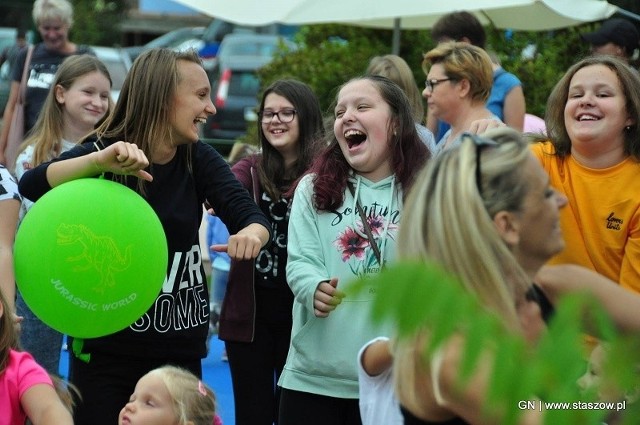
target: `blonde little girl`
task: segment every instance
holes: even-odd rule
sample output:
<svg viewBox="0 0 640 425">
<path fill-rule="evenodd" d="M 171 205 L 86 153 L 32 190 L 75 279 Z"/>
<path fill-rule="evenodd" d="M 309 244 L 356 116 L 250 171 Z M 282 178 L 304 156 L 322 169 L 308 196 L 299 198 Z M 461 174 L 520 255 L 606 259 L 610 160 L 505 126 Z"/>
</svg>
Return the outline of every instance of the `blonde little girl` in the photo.
<svg viewBox="0 0 640 425">
<path fill-rule="evenodd" d="M 184 369 L 172 366 L 163 366 L 149 372 L 139 379 L 129 401 L 120 412 L 117 425 L 223 425 L 215 411 L 215 395 L 210 388 L 190 372 Z"/>
</svg>

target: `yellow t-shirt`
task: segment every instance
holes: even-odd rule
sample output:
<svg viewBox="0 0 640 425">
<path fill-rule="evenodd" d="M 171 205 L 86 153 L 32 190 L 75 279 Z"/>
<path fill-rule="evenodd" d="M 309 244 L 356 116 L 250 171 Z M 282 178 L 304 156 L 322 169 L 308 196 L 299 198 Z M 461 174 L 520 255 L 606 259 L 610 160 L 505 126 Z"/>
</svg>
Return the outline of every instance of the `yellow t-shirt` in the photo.
<svg viewBox="0 0 640 425">
<path fill-rule="evenodd" d="M 561 212 L 561 226 L 566 245 L 563 251 L 550 260 L 550 264 L 578 264 L 593 270 L 640 294 L 640 163 L 632 158 L 628 158 L 615 166 L 604 169 L 592 169 L 579 164 L 570 154 L 562 160 L 553 154 L 554 149 L 550 142 L 532 144 L 532 150 L 550 176 L 552 186 L 566 195 L 569 203 Z"/>
</svg>

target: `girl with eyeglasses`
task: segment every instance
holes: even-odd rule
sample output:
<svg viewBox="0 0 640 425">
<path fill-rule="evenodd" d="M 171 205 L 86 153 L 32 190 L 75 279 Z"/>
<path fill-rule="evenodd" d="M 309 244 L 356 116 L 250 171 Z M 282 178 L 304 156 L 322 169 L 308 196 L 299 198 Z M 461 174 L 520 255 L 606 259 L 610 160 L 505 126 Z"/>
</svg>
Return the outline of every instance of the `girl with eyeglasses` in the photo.
<svg viewBox="0 0 640 425">
<path fill-rule="evenodd" d="M 279 391 L 274 382 L 280 377 L 286 359 L 291 335 L 293 296 L 286 279 L 288 225 L 292 199 L 289 190 L 294 182 L 307 170 L 319 149 L 324 133 L 319 102 L 310 87 L 299 81 L 286 79 L 274 82 L 264 92 L 259 108 L 258 132 L 260 152 L 237 162 L 231 169 L 270 222 L 273 234 L 271 243 L 262 249 L 254 261 L 233 262 L 222 307 L 219 328 L 219 338 L 224 340 L 232 377 L 235 405 L 236 425 L 270 425 L 277 422 L 278 414 Z"/>
</svg>

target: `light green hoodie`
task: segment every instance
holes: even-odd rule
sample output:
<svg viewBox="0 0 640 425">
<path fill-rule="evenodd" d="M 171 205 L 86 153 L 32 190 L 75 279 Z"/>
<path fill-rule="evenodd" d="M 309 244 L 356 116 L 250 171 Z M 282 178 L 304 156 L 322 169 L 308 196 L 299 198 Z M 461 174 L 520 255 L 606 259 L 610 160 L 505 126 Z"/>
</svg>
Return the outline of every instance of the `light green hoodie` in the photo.
<svg viewBox="0 0 640 425">
<path fill-rule="evenodd" d="M 338 278 L 338 288 L 344 291 L 358 277 L 379 272 L 380 267 L 363 229 L 354 198 L 347 188 L 343 205 L 331 212 L 318 212 L 313 205 L 313 176 L 309 175 L 302 179 L 295 192 L 289 222 L 287 280 L 294 294 L 292 337 L 286 364 L 278 384 L 284 388 L 339 398 L 358 399 L 357 355 L 360 348 L 374 337 L 391 334 L 391 326 L 373 326 L 370 311 L 375 290 L 375 286 L 357 296 L 346 296 L 340 305 L 325 318 L 315 317 L 313 310 L 313 295 L 320 282 Z M 375 183 L 361 177 L 350 179 L 370 224 L 372 233 L 382 252 L 383 264 L 394 260 L 396 249 L 396 236 L 402 208 L 402 189 L 393 176 Z"/>
</svg>

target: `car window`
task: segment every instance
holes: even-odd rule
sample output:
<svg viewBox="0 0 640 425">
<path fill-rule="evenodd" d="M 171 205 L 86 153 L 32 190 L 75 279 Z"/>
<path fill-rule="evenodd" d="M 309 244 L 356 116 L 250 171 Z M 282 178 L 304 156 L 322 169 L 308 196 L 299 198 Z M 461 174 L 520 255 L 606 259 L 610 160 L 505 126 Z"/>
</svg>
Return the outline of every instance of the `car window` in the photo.
<svg viewBox="0 0 640 425">
<path fill-rule="evenodd" d="M 127 69 L 124 63 L 121 61 L 108 60 L 102 59 L 108 70 L 112 80 L 112 89 L 117 90 L 121 90 L 125 78 L 127 73 Z"/>
<path fill-rule="evenodd" d="M 232 77 L 230 81 L 229 90 L 230 95 L 239 96 L 255 96 L 259 89 L 259 79 L 254 73 L 245 71 L 232 71 Z"/>
<path fill-rule="evenodd" d="M 278 46 L 276 44 L 258 43 L 239 43 L 228 46 L 228 50 L 225 50 L 225 54 L 229 56 L 265 56 L 269 57 L 272 56 Z"/>
</svg>

